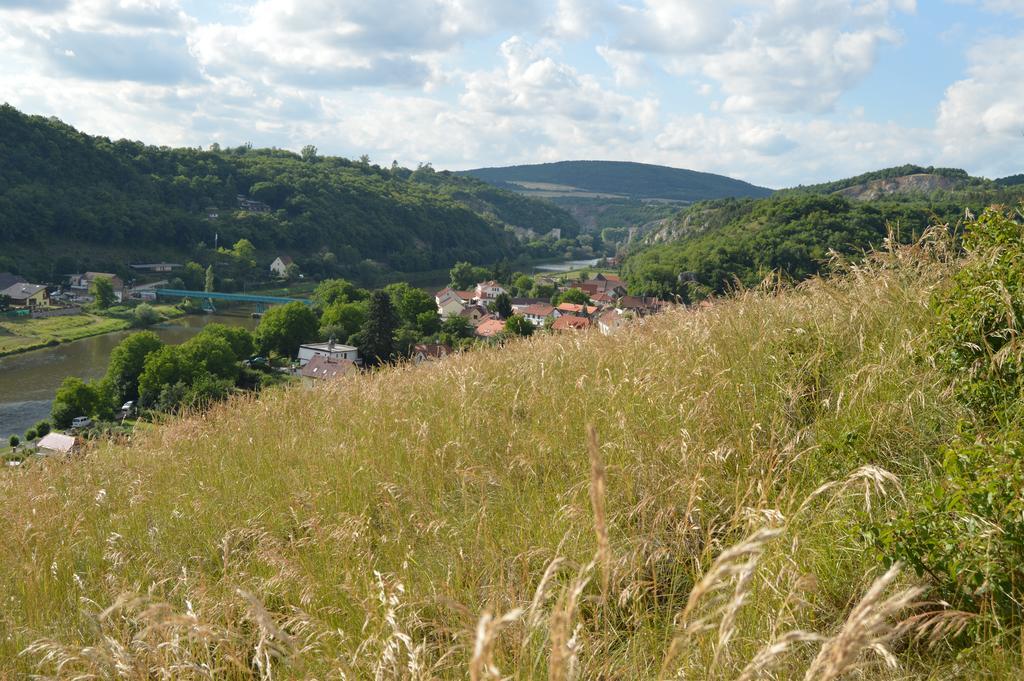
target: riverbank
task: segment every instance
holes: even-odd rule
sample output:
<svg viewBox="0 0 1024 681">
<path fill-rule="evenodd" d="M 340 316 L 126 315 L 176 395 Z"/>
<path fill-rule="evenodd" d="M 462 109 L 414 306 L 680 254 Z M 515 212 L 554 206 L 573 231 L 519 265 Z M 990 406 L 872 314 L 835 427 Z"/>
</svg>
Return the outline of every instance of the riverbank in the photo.
<svg viewBox="0 0 1024 681">
<path fill-rule="evenodd" d="M 0 357 L 22 353 L 97 336 L 129 329 L 132 325 L 131 315 L 83 313 L 81 314 L 42 318 L 0 318 Z M 172 306 L 154 306 L 165 320 L 181 317 L 186 313 Z"/>
</svg>

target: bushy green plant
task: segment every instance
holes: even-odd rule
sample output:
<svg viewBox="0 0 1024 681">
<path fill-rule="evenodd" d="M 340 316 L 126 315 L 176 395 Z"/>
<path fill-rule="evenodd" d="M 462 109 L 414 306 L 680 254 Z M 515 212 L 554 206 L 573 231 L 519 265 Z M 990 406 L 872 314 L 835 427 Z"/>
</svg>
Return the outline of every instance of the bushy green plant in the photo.
<svg viewBox="0 0 1024 681">
<path fill-rule="evenodd" d="M 944 450 L 943 479 L 925 490 L 913 506 L 914 510 L 877 532 L 878 543 L 892 559 L 901 560 L 914 567 L 919 574 L 931 577 L 940 596 L 957 607 L 994 615 L 1008 622 L 1020 623 L 1022 614 L 1020 604 L 1024 590 L 1024 448 L 1016 436 L 1001 435 L 993 440 L 954 444 Z"/>
<path fill-rule="evenodd" d="M 1019 625 L 1023 619 L 1020 604 L 1024 596 L 1024 447 L 1014 423 L 1021 410 L 1024 387 L 1024 356 L 1018 335 L 1024 321 L 1024 228 L 1013 214 L 993 208 L 966 225 L 963 241 L 967 256 L 963 266 L 954 274 L 951 284 L 933 297 L 932 306 L 938 317 L 932 344 L 937 365 L 948 373 L 959 399 L 972 411 L 973 419 L 962 424 L 960 439 L 942 449 L 942 476 L 917 492 L 902 517 L 872 529 L 877 544 L 890 559 L 904 561 L 931 578 L 939 595 L 956 606 Z"/>
<path fill-rule="evenodd" d="M 37 422 L 33 428 L 35 430 L 39 437 L 43 437 L 47 435 L 51 430 L 51 425 L 47 420 L 42 420 Z"/>
<path fill-rule="evenodd" d="M 36 439 L 38 433 L 34 429 L 30 429 L 25 432 L 24 436 L 26 443 Z"/>
<path fill-rule="evenodd" d="M 959 396 L 972 407 L 997 414 L 1020 397 L 1024 388 L 1024 350 L 1018 337 L 1024 325 L 1024 225 L 1004 211 L 992 209 L 987 211 L 965 228 L 963 244 L 968 254 L 967 263 L 955 274 L 952 286 L 937 296 L 934 302 L 941 319 L 936 331 L 936 357 L 941 367 L 956 378 Z"/>
<path fill-rule="evenodd" d="M 17 447 L 20 443 L 20 438 L 16 435 L 11 435 L 8 440 L 9 444 L 12 448 Z"/>
</svg>

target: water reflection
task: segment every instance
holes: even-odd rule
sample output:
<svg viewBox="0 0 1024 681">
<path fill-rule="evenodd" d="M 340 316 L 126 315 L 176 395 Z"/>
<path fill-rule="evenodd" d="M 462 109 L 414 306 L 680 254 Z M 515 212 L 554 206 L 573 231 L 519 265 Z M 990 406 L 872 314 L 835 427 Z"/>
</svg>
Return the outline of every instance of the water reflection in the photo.
<svg viewBox="0 0 1024 681">
<path fill-rule="evenodd" d="M 124 331 L 85 339 L 53 347 L 0 358 L 0 437 L 5 438 L 10 434 L 21 434 L 38 421 L 48 417 L 54 393 L 65 377 L 74 375 L 87 380 L 101 377 L 105 372 L 110 352 L 130 331 Z M 204 325 L 215 322 L 254 329 L 257 321 L 245 316 L 215 315 L 190 316 L 151 328 L 165 343 L 174 344 L 181 343 L 197 333 Z"/>
</svg>

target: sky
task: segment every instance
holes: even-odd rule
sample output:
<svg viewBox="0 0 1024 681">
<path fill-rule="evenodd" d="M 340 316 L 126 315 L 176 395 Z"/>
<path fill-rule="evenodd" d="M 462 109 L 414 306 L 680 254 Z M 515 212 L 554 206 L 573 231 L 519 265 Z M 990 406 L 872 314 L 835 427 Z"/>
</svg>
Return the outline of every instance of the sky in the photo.
<svg viewBox="0 0 1024 681">
<path fill-rule="evenodd" d="M 957 167 L 991 178 L 1024 172 L 1024 0 L 393 0 L 0 0 L 0 98 L 27 113 L 59 117 L 84 132 L 171 146 L 273 146 L 297 150 L 311 143 L 323 154 L 370 157 L 375 163 L 454 169 L 578 159 L 627 160 L 721 173 L 773 188 L 830 180 L 903 163 Z"/>
</svg>

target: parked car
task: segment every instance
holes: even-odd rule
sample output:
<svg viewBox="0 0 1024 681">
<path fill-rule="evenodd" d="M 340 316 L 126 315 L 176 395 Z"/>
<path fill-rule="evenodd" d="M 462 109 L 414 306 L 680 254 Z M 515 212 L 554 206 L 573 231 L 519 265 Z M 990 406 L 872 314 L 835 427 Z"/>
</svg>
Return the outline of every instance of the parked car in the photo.
<svg viewBox="0 0 1024 681">
<path fill-rule="evenodd" d="M 93 425 L 93 421 L 89 417 L 85 416 L 74 417 L 71 423 L 71 427 L 76 429 L 81 428 L 86 428 Z"/>
<path fill-rule="evenodd" d="M 131 416 L 135 410 L 134 401 L 126 401 L 122 406 L 120 411 L 122 416 L 125 417 Z"/>
</svg>

